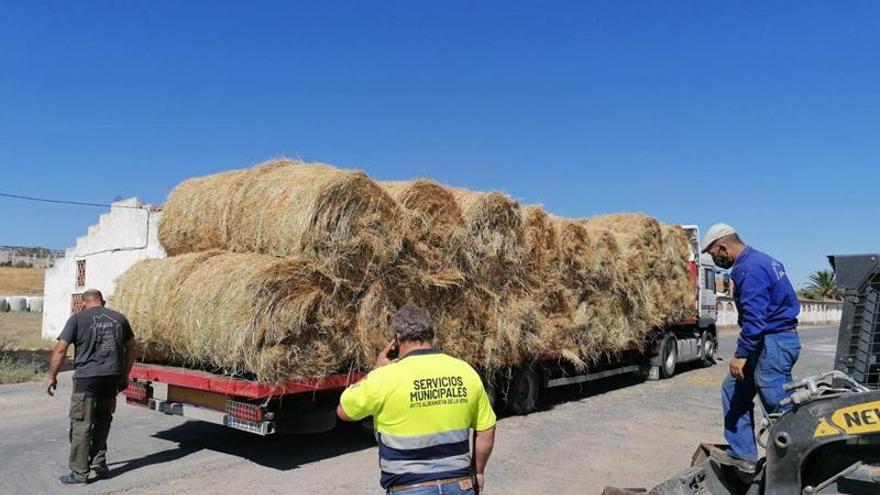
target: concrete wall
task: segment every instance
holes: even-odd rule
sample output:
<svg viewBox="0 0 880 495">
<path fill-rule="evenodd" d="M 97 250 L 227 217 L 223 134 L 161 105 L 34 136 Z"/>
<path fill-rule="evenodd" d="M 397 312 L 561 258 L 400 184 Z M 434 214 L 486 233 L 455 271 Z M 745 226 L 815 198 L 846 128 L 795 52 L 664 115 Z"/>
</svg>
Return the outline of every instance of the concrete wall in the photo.
<svg viewBox="0 0 880 495">
<path fill-rule="evenodd" d="M 42 333 L 43 339 L 55 339 L 71 314 L 73 294 L 80 294 L 88 289 L 99 289 L 107 299 L 113 294 L 117 278 L 136 262 L 144 259 L 165 257 L 165 253 L 158 240 L 158 224 L 161 214 L 159 210 L 143 204 L 136 197 L 114 203 L 109 213 L 101 215 L 97 224 L 89 227 L 87 235 L 78 238 L 74 247 L 67 249 L 64 258 L 57 259 L 54 267 L 46 270 L 45 281 Z M 77 260 L 86 260 L 85 282 L 80 288 L 77 284 Z"/>
<path fill-rule="evenodd" d="M 819 302 L 807 300 L 800 300 L 801 308 L 801 312 L 798 317 L 800 325 L 816 325 L 823 324 L 836 325 L 840 322 L 842 310 L 842 302 Z M 720 326 L 733 326 L 737 325 L 738 313 L 732 298 L 728 296 L 721 296 L 719 295 L 717 299 L 718 318 L 716 323 Z"/>
</svg>

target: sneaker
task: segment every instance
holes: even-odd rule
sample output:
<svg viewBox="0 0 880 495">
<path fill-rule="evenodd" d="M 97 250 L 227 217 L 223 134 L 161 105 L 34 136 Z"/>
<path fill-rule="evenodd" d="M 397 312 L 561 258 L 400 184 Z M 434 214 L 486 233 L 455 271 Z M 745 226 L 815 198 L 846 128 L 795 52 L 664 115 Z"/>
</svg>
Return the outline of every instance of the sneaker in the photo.
<svg viewBox="0 0 880 495">
<path fill-rule="evenodd" d="M 91 469 L 94 474 L 96 479 L 102 479 L 108 476 L 110 472 L 110 470 L 106 463 L 103 463 L 91 466 Z"/>
<path fill-rule="evenodd" d="M 88 479 L 87 477 L 81 476 L 72 472 L 59 478 L 59 483 L 64 485 L 85 484 L 87 483 Z"/>
<path fill-rule="evenodd" d="M 731 455 L 729 451 L 717 448 L 713 448 L 710 453 L 710 458 L 717 463 L 722 465 L 734 467 L 740 471 L 749 474 L 755 474 L 756 470 L 756 463 L 754 462 L 738 458 Z"/>
</svg>

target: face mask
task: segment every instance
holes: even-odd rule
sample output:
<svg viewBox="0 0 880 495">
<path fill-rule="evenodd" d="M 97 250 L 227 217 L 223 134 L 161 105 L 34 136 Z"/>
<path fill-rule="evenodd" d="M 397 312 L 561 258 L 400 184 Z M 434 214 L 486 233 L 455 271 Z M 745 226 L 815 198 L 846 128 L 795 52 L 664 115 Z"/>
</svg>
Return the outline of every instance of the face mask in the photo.
<svg viewBox="0 0 880 495">
<path fill-rule="evenodd" d="M 734 264 L 734 260 L 730 258 L 725 255 L 722 255 L 713 255 L 712 258 L 715 265 L 723 269 L 727 269 L 731 268 Z"/>
</svg>

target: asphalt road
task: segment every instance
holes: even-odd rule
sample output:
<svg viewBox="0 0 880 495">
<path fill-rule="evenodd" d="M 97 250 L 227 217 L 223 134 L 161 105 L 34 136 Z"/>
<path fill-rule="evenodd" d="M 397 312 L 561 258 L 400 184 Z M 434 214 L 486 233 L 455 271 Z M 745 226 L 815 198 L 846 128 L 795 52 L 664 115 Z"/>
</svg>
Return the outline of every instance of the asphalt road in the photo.
<svg viewBox="0 0 880 495">
<path fill-rule="evenodd" d="M 353 428 L 340 428 L 330 433 L 307 436 L 263 438 L 205 423 L 190 421 L 120 404 L 109 440 L 109 458 L 113 478 L 78 487 L 60 487 L 55 480 L 67 470 L 67 398 L 70 392 L 70 373 L 64 373 L 56 398 L 48 397 L 36 383 L 0 386 L 0 494 L 30 495 L 68 493 L 75 494 L 234 494 L 379 493 L 376 449 L 368 437 Z M 711 368 L 686 369 L 671 380 L 641 383 L 629 378 L 611 379 L 582 388 L 574 387 L 549 393 L 543 410 L 526 416 L 508 417 L 499 420 L 496 448 L 487 472 L 487 494 L 600 493 L 605 485 L 652 486 L 687 466 L 695 447 L 702 441 L 722 441 L 719 386 L 727 370 L 725 361 Z M 807 328 L 801 330 L 803 350 L 794 374 L 802 377 L 832 368 L 837 329 Z M 736 334 L 722 334 L 719 356 L 731 356 Z"/>
</svg>

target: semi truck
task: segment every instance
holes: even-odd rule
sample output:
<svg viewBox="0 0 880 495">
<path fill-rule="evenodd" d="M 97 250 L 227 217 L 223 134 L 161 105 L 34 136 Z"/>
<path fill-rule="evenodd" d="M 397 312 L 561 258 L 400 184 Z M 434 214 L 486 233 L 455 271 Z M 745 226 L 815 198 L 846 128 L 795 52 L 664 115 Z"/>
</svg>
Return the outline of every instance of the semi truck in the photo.
<svg viewBox="0 0 880 495">
<path fill-rule="evenodd" d="M 153 364 L 136 363 L 131 371 L 129 384 L 124 393 L 127 404 L 143 407 L 161 413 L 209 422 L 261 435 L 281 433 L 312 433 L 331 430 L 336 426 L 335 408 L 342 390 L 364 377 L 364 373 L 354 372 L 304 380 L 289 380 L 271 384 L 220 375 L 199 370 Z M 698 226 L 682 226 L 689 238 L 688 267 L 693 282 L 694 300 L 691 315 L 671 324 L 648 331 L 643 343 L 591 362 L 587 370 L 579 369 L 557 356 L 549 355 L 489 372 L 479 370 L 495 409 L 503 408 L 513 414 L 525 414 L 536 410 L 544 390 L 594 381 L 622 374 L 635 374 L 650 380 L 671 378 L 683 363 L 714 364 L 717 341 L 716 318 L 715 266 L 710 257 L 701 253 Z"/>
</svg>

